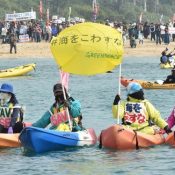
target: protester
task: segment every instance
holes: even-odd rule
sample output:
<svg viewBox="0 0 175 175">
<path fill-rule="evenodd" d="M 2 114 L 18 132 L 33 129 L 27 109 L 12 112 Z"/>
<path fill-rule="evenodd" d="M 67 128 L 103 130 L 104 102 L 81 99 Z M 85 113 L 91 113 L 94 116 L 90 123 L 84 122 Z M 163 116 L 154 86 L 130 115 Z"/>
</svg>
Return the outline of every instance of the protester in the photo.
<svg viewBox="0 0 175 175">
<path fill-rule="evenodd" d="M 19 133 L 23 128 L 23 122 L 22 124 L 23 118 L 23 113 L 19 104 L 13 91 L 13 87 L 11 84 L 3 83 L 0 89 L 0 133 Z"/>
<path fill-rule="evenodd" d="M 46 128 L 50 123 L 51 125 L 50 129 L 62 131 L 71 131 L 70 128 L 71 128 L 69 125 L 69 118 L 67 112 L 66 113 L 66 108 L 68 109 L 72 126 L 72 130 L 73 132 L 83 130 L 82 124 L 81 121 L 82 120 L 81 107 L 80 103 L 78 100 L 74 100 L 73 98 L 69 96 L 65 88 L 64 87 L 66 97 L 66 101 L 64 98 L 62 86 L 62 84 L 58 83 L 59 84 L 55 84 L 53 88 L 53 92 L 55 97 L 55 101 L 48 111 L 45 112 L 45 113 L 39 120 L 32 124 L 32 126 L 42 128 Z"/>
<path fill-rule="evenodd" d="M 171 83 L 175 83 L 175 66 L 171 71 L 171 75 L 168 75 L 166 79 L 163 83 L 166 84 Z"/>
<path fill-rule="evenodd" d="M 167 120 L 167 121 L 169 128 L 172 128 L 175 124 L 175 106 L 172 111 Z"/>
<path fill-rule="evenodd" d="M 161 128 L 159 129 L 164 129 L 166 133 L 170 133 L 171 131 L 168 126 L 168 125 L 161 117 L 159 112 L 148 100 L 144 98 L 144 93 L 142 88 L 140 84 L 133 82 L 131 82 L 127 87 L 127 99 L 119 104 L 118 104 L 120 100 L 120 96 L 118 95 L 115 97 L 112 108 L 114 118 L 117 118 L 118 112 L 118 108 L 120 109 L 119 113 L 119 117 L 122 119 L 122 123 L 124 127 L 132 129 L 136 131 L 138 131 L 149 134 L 156 134 L 157 132 L 157 126 Z"/>
<path fill-rule="evenodd" d="M 14 47 L 14 52 L 17 53 L 17 46 L 16 48 L 17 38 L 16 36 L 13 32 L 10 36 L 10 52 L 12 55 L 12 50 Z"/>
</svg>

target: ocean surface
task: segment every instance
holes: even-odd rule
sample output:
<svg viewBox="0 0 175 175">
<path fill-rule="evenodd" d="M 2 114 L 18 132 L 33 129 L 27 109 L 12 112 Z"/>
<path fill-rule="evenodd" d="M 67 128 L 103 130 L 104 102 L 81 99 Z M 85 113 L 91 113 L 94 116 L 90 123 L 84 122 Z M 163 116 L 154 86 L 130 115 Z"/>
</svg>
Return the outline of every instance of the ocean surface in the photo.
<svg viewBox="0 0 175 175">
<path fill-rule="evenodd" d="M 62 175 L 111 175 L 115 174 L 124 175 L 149 175 L 173 175 L 175 171 L 175 148 L 172 148 L 166 145 L 158 146 L 147 149 L 128 151 L 114 151 L 107 149 L 99 149 L 97 144 L 96 146 L 68 151 L 57 151 L 40 154 L 24 154 L 23 149 L 21 148 L 5 149 L 0 149 L 0 175 L 49 175 L 53 174 Z M 25 121 L 33 122 L 40 118 L 53 102 L 54 99 L 52 91 L 53 85 L 60 80 L 57 66 L 55 62 L 52 58 L 44 59 L 31 59 L 21 58 L 19 59 L 0 59 L 0 69 L 3 69 L 34 62 L 37 64 L 35 72 L 31 72 L 28 76 L 18 77 L 19 78 L 0 79 L 0 84 L 7 82 L 13 84 L 15 93 L 21 105 L 26 106 Z M 97 136 L 104 129 L 117 122 L 112 116 L 111 108 L 113 100 L 119 88 L 118 87 L 119 68 L 118 67 L 111 73 L 106 73 L 94 76 L 86 76 L 70 75 L 69 90 L 70 95 L 79 100 L 82 104 L 83 122 L 84 126 L 87 128 L 91 127 L 95 129 Z M 159 68 L 159 57 L 126 57 L 123 59 L 122 70 L 122 75 L 131 78 L 149 80 L 164 80 L 167 75 L 171 73 L 171 69 L 163 70 Z M 155 107 L 160 111 L 163 118 L 166 118 L 170 113 L 174 105 L 174 98 L 175 90 L 144 90 L 146 98 L 150 100 Z M 126 89 L 121 86 L 121 98 L 126 99 Z"/>
</svg>

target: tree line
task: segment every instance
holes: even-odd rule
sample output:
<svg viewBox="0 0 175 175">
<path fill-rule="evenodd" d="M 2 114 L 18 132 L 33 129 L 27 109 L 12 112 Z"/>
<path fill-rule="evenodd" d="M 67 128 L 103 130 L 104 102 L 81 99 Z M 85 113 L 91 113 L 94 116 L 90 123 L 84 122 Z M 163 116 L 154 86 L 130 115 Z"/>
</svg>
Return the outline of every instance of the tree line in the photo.
<svg viewBox="0 0 175 175">
<path fill-rule="evenodd" d="M 97 21 L 103 21 L 107 19 L 114 21 L 119 21 L 134 22 L 139 19 L 140 14 L 142 14 L 142 20 L 150 22 L 159 22 L 161 17 L 163 17 L 163 21 L 166 22 L 169 20 L 171 20 L 175 12 L 175 0 L 96 0 L 98 5 L 99 9 L 97 16 Z M 49 8 L 50 12 L 50 16 L 55 15 L 63 16 L 67 18 L 69 11 L 68 11 L 71 6 L 71 16 L 77 16 L 88 20 L 92 20 L 92 0 L 42 0 L 43 10 L 43 17 L 46 18 L 46 9 Z M 39 6 L 40 0 L 26 0 L 28 1 L 20 0 L 0 0 L 0 18 L 3 19 L 6 13 L 12 13 L 15 11 L 16 13 L 21 12 L 30 11 L 32 7 L 32 9 L 37 12 L 39 18 Z"/>
</svg>

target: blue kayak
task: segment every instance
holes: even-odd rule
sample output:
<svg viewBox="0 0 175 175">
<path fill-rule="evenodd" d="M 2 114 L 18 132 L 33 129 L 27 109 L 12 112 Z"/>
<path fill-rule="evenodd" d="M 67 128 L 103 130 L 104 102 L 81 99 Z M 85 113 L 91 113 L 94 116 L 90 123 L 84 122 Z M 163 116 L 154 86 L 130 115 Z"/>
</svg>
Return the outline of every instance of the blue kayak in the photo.
<svg viewBox="0 0 175 175">
<path fill-rule="evenodd" d="M 79 147 L 95 145 L 97 141 L 97 138 L 95 132 L 92 128 L 83 131 L 73 132 L 69 132 L 52 130 L 40 128 L 32 127 L 28 127 L 24 128 L 19 137 L 21 143 L 25 150 L 34 151 L 32 152 L 39 153 L 57 150 L 63 150 L 69 148 L 75 147 Z"/>
</svg>

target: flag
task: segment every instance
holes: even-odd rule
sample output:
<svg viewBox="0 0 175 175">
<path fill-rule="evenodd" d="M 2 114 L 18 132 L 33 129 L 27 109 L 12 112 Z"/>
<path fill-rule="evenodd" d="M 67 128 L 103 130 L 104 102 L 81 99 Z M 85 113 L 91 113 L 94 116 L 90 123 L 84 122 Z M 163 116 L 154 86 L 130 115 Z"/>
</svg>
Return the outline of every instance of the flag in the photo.
<svg viewBox="0 0 175 175">
<path fill-rule="evenodd" d="M 92 8 L 94 21 L 96 20 L 96 17 L 98 13 L 99 9 L 99 5 L 98 5 L 96 0 L 93 0 L 92 4 Z"/>
<path fill-rule="evenodd" d="M 143 13 L 141 13 L 139 17 L 139 21 L 141 24 L 142 21 Z"/>
<path fill-rule="evenodd" d="M 160 23 L 162 23 L 163 15 L 164 14 L 161 15 L 159 21 L 160 19 Z"/>
<path fill-rule="evenodd" d="M 65 72 L 60 70 L 60 79 L 62 84 L 66 89 L 67 91 L 68 89 L 69 77 L 69 73 Z"/>
<path fill-rule="evenodd" d="M 47 22 L 49 22 L 49 9 L 47 9 L 46 12 Z"/>
<path fill-rule="evenodd" d="M 40 18 L 42 19 L 43 11 L 42 0 L 40 0 L 39 9 Z"/>
<path fill-rule="evenodd" d="M 173 23 L 175 23 L 175 15 L 174 13 L 172 20 Z"/>
<path fill-rule="evenodd" d="M 68 20 L 69 24 L 70 22 L 71 11 L 71 7 L 69 7 Z"/>
</svg>

